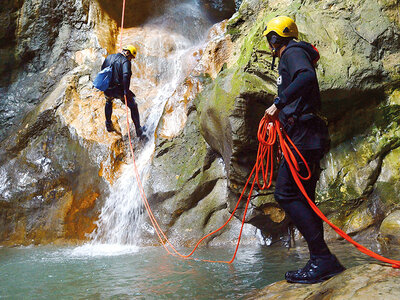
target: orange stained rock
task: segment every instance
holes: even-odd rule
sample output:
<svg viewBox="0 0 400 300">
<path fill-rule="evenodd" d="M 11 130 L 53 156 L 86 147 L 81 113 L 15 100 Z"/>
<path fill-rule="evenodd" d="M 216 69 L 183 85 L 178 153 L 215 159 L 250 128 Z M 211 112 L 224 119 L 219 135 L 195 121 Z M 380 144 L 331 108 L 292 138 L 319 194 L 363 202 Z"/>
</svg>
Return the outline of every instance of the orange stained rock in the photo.
<svg viewBox="0 0 400 300">
<path fill-rule="evenodd" d="M 27 241 L 26 236 L 26 217 L 24 216 L 18 216 L 18 222 L 13 232 L 3 232 L 3 235 L 8 238 L 2 240 L 4 240 L 5 241 L 1 243 L 6 246 L 23 245 L 27 245 L 31 244 L 31 241 Z"/>
<path fill-rule="evenodd" d="M 126 130 L 125 121 L 126 114 L 124 105 L 117 98 L 113 103 L 113 115 L 112 119 L 116 132 L 110 133 L 105 130 L 105 118 L 104 114 L 105 98 L 103 93 L 95 90 L 88 86 L 78 87 L 75 82 L 71 82 L 66 91 L 64 103 L 58 111 L 69 127 L 74 129 L 75 133 L 83 140 L 89 150 L 101 147 L 106 149 L 105 153 L 108 153 L 106 159 L 101 162 L 99 174 L 111 183 L 117 178 L 121 168 L 125 161 L 126 152 L 122 136 L 127 134 Z M 94 156 L 97 153 L 88 153 Z"/>
<path fill-rule="evenodd" d="M 59 192 L 54 193 L 54 189 L 48 191 L 42 196 L 46 199 L 50 199 L 55 196 L 58 200 L 52 204 L 44 215 L 37 217 L 34 227 L 27 229 L 27 218 L 33 218 L 25 214 L 24 212 L 20 212 L 18 216 L 18 221 L 14 229 L 13 227 L 11 232 L 3 232 L 4 235 L 2 244 L 9 246 L 15 245 L 46 244 L 52 243 L 61 244 L 74 244 L 88 239 L 87 234 L 92 232 L 96 227 L 95 222 L 99 216 L 94 209 L 99 193 L 92 191 L 90 188 L 79 196 L 75 195 L 71 192 L 63 193 L 62 187 Z"/>
<path fill-rule="evenodd" d="M 96 2 L 97 1 L 92 1 L 92 6 L 93 12 L 91 15 L 93 19 L 94 27 L 98 42 L 102 48 L 106 49 L 108 53 L 115 53 L 116 50 L 115 41 L 118 35 L 119 29 L 116 21 L 109 16 Z"/>
<path fill-rule="evenodd" d="M 96 59 L 96 52 L 94 48 L 90 48 L 79 51 L 78 50 L 75 54 L 75 61 L 76 61 L 78 65 L 82 65 L 87 61 L 94 62 Z"/>
<path fill-rule="evenodd" d="M 73 239 L 84 240 L 88 239 L 88 235 L 96 228 L 95 220 L 96 222 L 98 218 L 98 213 L 95 213 L 94 207 L 99 196 L 99 193 L 95 192 L 90 189 L 87 189 L 84 194 L 79 197 L 73 197 L 71 204 L 69 208 L 65 213 L 64 222 L 65 236 L 64 237 L 68 239 Z"/>
<path fill-rule="evenodd" d="M 210 31 L 209 38 L 207 45 L 201 60 L 201 63 L 204 73 L 210 74 L 211 78 L 215 79 L 225 63 L 227 63 L 228 67 L 230 66 L 234 46 L 230 38 L 230 36 L 225 34 L 226 28 L 226 22 L 224 21 L 213 26 Z"/>
<path fill-rule="evenodd" d="M 202 86 L 199 80 L 195 77 L 189 76 L 175 91 L 173 95 L 169 98 L 165 107 L 164 113 L 158 129 L 158 134 L 163 138 L 170 139 L 174 137 L 179 134 L 184 127 L 187 121 L 188 105 L 202 89 Z"/>
<path fill-rule="evenodd" d="M 264 208 L 263 211 L 264 214 L 269 216 L 269 217 L 273 222 L 278 223 L 282 222 L 285 218 L 285 212 L 281 209 L 277 207 L 273 206 L 268 206 Z"/>
</svg>

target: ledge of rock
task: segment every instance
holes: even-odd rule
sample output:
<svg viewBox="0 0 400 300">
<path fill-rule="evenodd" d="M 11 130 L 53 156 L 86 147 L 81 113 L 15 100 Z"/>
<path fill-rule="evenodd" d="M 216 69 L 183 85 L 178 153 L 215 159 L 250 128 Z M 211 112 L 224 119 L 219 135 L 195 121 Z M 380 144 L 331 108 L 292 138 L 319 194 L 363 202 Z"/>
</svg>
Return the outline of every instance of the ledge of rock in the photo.
<svg viewBox="0 0 400 300">
<path fill-rule="evenodd" d="M 249 299 L 311 299 L 315 300 L 320 299 L 339 299 L 343 300 L 350 299 L 400 299 L 400 269 L 395 269 L 389 266 L 385 266 L 377 264 L 366 264 L 351 268 L 325 282 L 311 285 L 297 284 L 292 284 L 282 281 L 274 283 L 266 287 Z"/>
</svg>

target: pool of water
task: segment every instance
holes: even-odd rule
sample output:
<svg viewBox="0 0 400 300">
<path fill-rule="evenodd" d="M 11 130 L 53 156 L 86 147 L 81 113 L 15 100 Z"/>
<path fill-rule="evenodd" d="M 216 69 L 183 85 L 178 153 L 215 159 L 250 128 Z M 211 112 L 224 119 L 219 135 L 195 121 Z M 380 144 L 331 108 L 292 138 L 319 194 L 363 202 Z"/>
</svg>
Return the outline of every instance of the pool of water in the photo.
<svg viewBox="0 0 400 300">
<path fill-rule="evenodd" d="M 0 248 L 0 298 L 7 299 L 166 299 L 241 299 L 275 281 L 283 280 L 285 271 L 304 266 L 308 258 L 304 246 L 289 250 L 278 247 L 241 247 L 234 263 L 229 265 L 178 259 L 169 255 L 160 247 L 151 247 L 143 248 L 100 245 L 102 246 L 85 246 L 77 248 L 44 246 L 36 247 Z M 349 245 L 340 243 L 330 247 L 347 268 L 365 263 L 375 262 Z M 215 248 L 204 248 L 195 253 L 198 258 L 215 259 L 231 259 L 233 249 Z M 394 249 L 382 253 L 392 258 L 400 259 L 400 249 Z"/>
</svg>

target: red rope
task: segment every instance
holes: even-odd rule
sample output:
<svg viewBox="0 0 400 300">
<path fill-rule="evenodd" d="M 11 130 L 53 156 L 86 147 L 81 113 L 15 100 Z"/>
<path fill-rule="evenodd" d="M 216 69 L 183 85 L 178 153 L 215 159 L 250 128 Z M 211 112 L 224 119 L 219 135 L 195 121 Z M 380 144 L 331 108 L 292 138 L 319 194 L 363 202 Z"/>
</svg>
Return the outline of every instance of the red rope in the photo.
<svg viewBox="0 0 400 300">
<path fill-rule="evenodd" d="M 123 0 L 123 4 L 121 20 L 121 24 L 120 41 L 120 49 L 118 50 L 122 51 L 123 43 L 122 37 L 123 37 L 124 22 L 125 12 L 126 0 Z"/>
<path fill-rule="evenodd" d="M 257 183 L 260 189 L 267 189 L 272 185 L 273 167 L 273 145 L 275 144 L 277 135 L 270 122 L 266 127 L 263 123 L 260 123 L 259 132 L 259 137 L 261 136 L 265 137 L 268 132 L 268 140 L 264 139 L 260 140 L 256 163 L 252 170 L 250 175 L 247 180 L 245 185 L 235 207 L 227 221 L 217 229 L 201 238 L 195 245 L 192 251 L 188 254 L 183 254 L 176 250 L 176 249 L 169 240 L 154 216 L 144 191 L 136 165 L 129 127 L 129 117 L 126 95 L 125 97 L 126 119 L 128 134 L 130 149 L 133 160 L 135 174 L 138 184 L 141 197 L 149 216 L 151 222 L 162 245 L 169 254 L 187 259 L 193 259 L 191 257 L 202 241 L 223 229 L 232 219 L 240 204 L 251 179 L 254 175 L 253 181 L 251 185 L 242 219 L 242 223 L 234 253 L 230 261 L 213 260 L 195 259 L 197 260 L 209 262 L 227 263 L 229 264 L 233 262 L 237 254 L 240 243 L 246 216 L 252 193 L 256 183 Z M 263 181 L 263 185 L 261 185 L 259 176 L 260 170 L 262 174 L 261 179 Z M 264 166 L 264 161 L 266 161 L 266 166 Z M 167 248 L 170 246 L 172 251 Z"/>
<path fill-rule="evenodd" d="M 301 180 L 307 180 L 299 175 L 299 171 L 297 167 L 297 163 L 289 146 L 286 140 L 288 141 L 299 155 L 304 163 L 305 161 L 296 147 L 285 132 L 286 131 L 282 130 L 280 125 L 279 120 L 274 120 L 275 132 L 276 130 L 279 137 L 280 145 L 284 155 L 285 159 L 289 166 L 294 179 L 300 190 L 307 200 L 309 204 L 318 216 L 329 225 L 342 237 L 352 244 L 361 252 L 371 257 L 381 261 L 387 263 L 391 264 L 393 268 L 400 268 L 400 261 L 386 258 L 368 249 L 355 241 L 341 229 L 328 220 L 326 216 L 322 213 L 316 205 L 310 198 L 307 194 Z M 308 165 L 306 164 L 309 174 L 308 179 L 311 174 L 309 170 Z"/>
<path fill-rule="evenodd" d="M 191 257 L 202 241 L 221 230 L 230 222 L 238 208 L 240 203 L 252 177 L 254 176 L 249 192 L 242 219 L 242 223 L 233 257 L 228 261 L 196 259 L 207 262 L 232 263 L 236 257 L 240 242 L 247 212 L 251 196 L 256 183 L 258 184 L 259 189 L 267 189 L 271 186 L 273 173 L 273 146 L 276 142 L 278 137 L 283 154 L 289 166 L 294 179 L 300 190 L 306 198 L 309 204 L 319 217 L 331 226 L 338 234 L 351 243 L 360 251 L 378 260 L 391 264 L 393 268 L 400 268 L 400 261 L 389 259 L 382 256 L 368 249 L 355 241 L 342 230 L 328 220 L 313 202 L 307 194 L 302 184 L 301 180 L 308 180 L 311 176 L 311 172 L 308 165 L 300 152 L 285 132 L 281 127 L 279 120 L 274 120 L 264 117 L 260 122 L 258 133 L 259 146 L 257 154 L 257 160 L 248 178 L 237 203 L 228 220 L 222 226 L 200 239 L 189 254 L 180 254 L 168 239 L 155 218 L 147 199 L 136 166 L 129 128 L 127 100 L 125 95 L 127 123 L 129 141 L 131 153 L 133 158 L 135 175 L 138 183 L 140 194 L 150 218 L 152 224 L 162 245 L 169 254 L 187 259 Z M 292 146 L 306 166 L 308 173 L 307 177 L 302 177 L 299 173 L 300 169 L 289 144 Z M 261 180 L 263 183 L 261 185 L 259 175 L 261 169 Z M 169 245 L 172 249 L 172 251 L 168 249 Z"/>
<path fill-rule="evenodd" d="M 130 132 L 129 119 L 129 115 L 126 94 L 125 96 L 126 120 L 130 149 L 132 156 L 135 174 L 142 200 L 146 208 L 151 222 L 162 245 L 169 254 L 187 259 L 195 259 L 191 257 L 202 241 L 223 229 L 230 222 L 238 208 L 251 179 L 254 175 L 243 214 L 241 228 L 239 234 L 235 251 L 231 260 L 227 261 L 196 259 L 202 261 L 211 262 L 226 263 L 230 264 L 234 261 L 239 247 L 246 216 L 252 193 L 256 183 L 261 190 L 269 188 L 272 184 L 273 170 L 273 147 L 279 136 L 280 147 L 293 175 L 294 180 L 312 208 L 320 218 L 330 225 L 338 234 L 351 243 L 360 251 L 378 260 L 391 264 L 393 268 L 400 268 L 400 261 L 389 259 L 382 256 L 368 249 L 355 241 L 343 231 L 327 219 L 310 198 L 307 194 L 302 184 L 301 180 L 308 180 L 311 176 L 311 172 L 308 165 L 300 152 L 282 128 L 278 119 L 274 120 L 268 117 L 263 117 L 260 122 L 257 135 L 259 142 L 256 162 L 248 178 L 234 209 L 226 222 L 221 227 L 206 235 L 197 242 L 191 252 L 187 255 L 179 253 L 168 239 L 155 218 L 144 191 L 136 165 Z M 308 174 L 305 178 L 299 174 L 300 169 L 297 161 L 287 142 L 287 141 L 297 153 L 306 166 Z M 122 42 L 126 0 L 123 0 L 120 43 L 120 48 L 122 51 Z M 261 169 L 261 180 L 263 183 L 261 185 L 259 175 Z M 173 250 L 168 249 L 168 245 Z"/>
</svg>

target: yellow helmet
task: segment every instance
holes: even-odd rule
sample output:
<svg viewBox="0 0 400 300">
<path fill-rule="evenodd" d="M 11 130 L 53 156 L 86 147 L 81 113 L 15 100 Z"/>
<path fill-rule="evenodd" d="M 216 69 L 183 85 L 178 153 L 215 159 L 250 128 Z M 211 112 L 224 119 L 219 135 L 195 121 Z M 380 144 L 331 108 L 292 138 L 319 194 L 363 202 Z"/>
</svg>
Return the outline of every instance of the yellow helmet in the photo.
<svg viewBox="0 0 400 300">
<path fill-rule="evenodd" d="M 298 30 L 297 26 L 294 21 L 294 20 L 286 16 L 279 16 L 270 20 L 265 28 L 264 33 L 263 31 L 263 36 L 267 36 L 270 32 L 274 32 L 278 35 L 282 37 L 287 38 L 292 37 L 297 39 L 298 37 Z"/>
<path fill-rule="evenodd" d="M 136 57 L 137 53 L 137 50 L 135 46 L 131 45 L 128 45 L 122 48 L 124 49 L 122 50 L 126 50 L 128 51 L 133 55 L 131 56 Z"/>
</svg>

